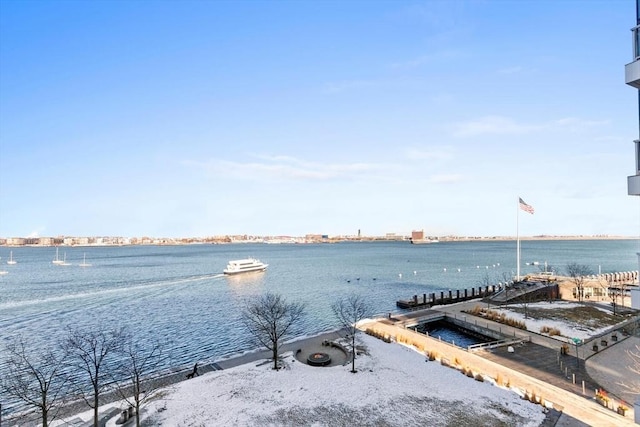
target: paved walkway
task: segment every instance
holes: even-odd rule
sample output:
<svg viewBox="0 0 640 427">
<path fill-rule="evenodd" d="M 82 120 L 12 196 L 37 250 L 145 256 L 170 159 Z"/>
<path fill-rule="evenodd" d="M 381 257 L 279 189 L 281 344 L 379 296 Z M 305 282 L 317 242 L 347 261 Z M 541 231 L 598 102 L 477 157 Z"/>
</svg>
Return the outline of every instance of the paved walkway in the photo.
<svg viewBox="0 0 640 427">
<path fill-rule="evenodd" d="M 635 349 L 640 343 L 640 338 L 627 336 L 618 332 L 616 342 L 611 339 L 612 332 L 601 337 L 609 341 L 607 346 L 599 345 L 598 351 L 594 351 L 591 343 L 577 347 L 570 345 L 569 354 L 561 356 L 559 352 L 561 341 L 552 338 L 510 327 L 463 313 L 478 305 L 487 305 L 479 300 L 432 308 L 460 320 L 467 321 L 510 336 L 530 336 L 530 342 L 516 346 L 514 353 L 509 353 L 507 347 L 481 351 L 476 354 L 499 364 L 585 398 L 592 399 L 597 389 L 605 389 L 613 398 L 624 401 L 630 408 L 637 397 L 619 384 L 633 374 L 629 369 L 629 361 L 627 351 Z M 406 316 L 400 321 L 425 315 L 420 310 Z M 558 423 L 558 425 L 577 425 L 564 420 L 565 424 Z"/>
<path fill-rule="evenodd" d="M 321 351 L 332 355 L 332 365 L 345 363 L 347 357 L 336 349 L 323 346 L 325 340 L 331 341 L 340 339 L 341 335 L 336 330 L 316 336 L 301 339 L 288 343 L 283 344 L 279 353 L 282 354 L 290 351 L 296 353 L 299 348 L 302 355 L 307 355 L 313 352 Z M 219 360 L 214 363 L 199 365 L 198 370 L 199 374 L 230 368 L 241 365 L 271 359 L 273 353 L 268 350 L 260 350 L 235 357 Z M 66 418 L 63 425 L 67 427 L 93 427 L 93 417 L 83 415 L 90 408 L 83 402 L 77 402 L 67 406 L 62 417 Z M 101 408 L 99 414 L 100 421 L 98 425 L 103 426 L 111 419 L 120 415 L 119 402 L 122 398 L 116 393 L 103 393 L 100 397 Z M 155 388 L 162 388 L 188 379 L 186 375 L 193 370 L 190 368 L 177 370 L 156 379 L 153 383 Z M 21 422 L 9 421 L 3 421 L 2 426 L 12 427 L 25 425 Z M 130 423 L 126 423 L 123 427 L 127 427 Z"/>
<path fill-rule="evenodd" d="M 640 375 L 634 373 L 629 369 L 632 362 L 628 356 L 628 351 L 640 353 L 640 337 L 632 336 L 605 350 L 598 353 L 586 361 L 586 369 L 592 379 L 606 390 L 618 397 L 627 402 L 629 406 L 633 406 L 634 401 L 640 397 L 621 385 L 621 383 L 630 383 L 634 382 L 640 386 Z"/>
</svg>

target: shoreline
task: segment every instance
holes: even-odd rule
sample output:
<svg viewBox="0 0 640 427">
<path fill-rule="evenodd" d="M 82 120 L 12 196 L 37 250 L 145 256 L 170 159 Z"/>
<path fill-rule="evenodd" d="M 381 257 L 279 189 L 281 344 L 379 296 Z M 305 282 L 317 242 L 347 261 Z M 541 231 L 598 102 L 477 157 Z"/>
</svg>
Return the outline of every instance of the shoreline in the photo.
<svg viewBox="0 0 640 427">
<path fill-rule="evenodd" d="M 26 241 L 26 238 L 10 238 L 0 237 L 0 247 L 16 248 L 23 247 L 37 248 L 64 247 L 76 247 L 80 248 L 101 247 L 157 246 L 224 245 L 263 244 L 322 244 L 355 243 L 400 242 L 411 244 L 410 237 L 396 235 L 391 237 L 379 236 L 337 236 L 324 239 L 311 239 L 304 237 L 293 237 L 289 240 L 280 242 L 273 241 L 269 236 L 245 240 L 234 240 L 230 241 L 210 240 L 206 238 L 160 238 L 149 241 L 131 243 L 127 238 L 113 237 L 113 243 L 25 243 L 18 243 L 17 241 Z M 463 236 L 448 235 L 437 237 L 438 241 L 432 243 L 469 242 L 485 242 L 508 241 L 554 241 L 623 240 L 640 240 L 640 236 L 602 235 L 570 235 L 564 236 L 552 235 L 522 236 Z M 83 239 L 71 237 L 69 239 Z"/>
</svg>

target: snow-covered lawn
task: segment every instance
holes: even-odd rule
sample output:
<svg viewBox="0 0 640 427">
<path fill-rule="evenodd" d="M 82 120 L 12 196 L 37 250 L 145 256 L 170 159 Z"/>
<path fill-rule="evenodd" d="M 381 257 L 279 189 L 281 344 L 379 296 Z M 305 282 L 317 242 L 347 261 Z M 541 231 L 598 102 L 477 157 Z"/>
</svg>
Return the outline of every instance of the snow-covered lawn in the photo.
<svg viewBox="0 0 640 427">
<path fill-rule="evenodd" d="M 318 426 L 404 426 L 408 425 L 455 426 L 538 426 L 544 418 L 542 407 L 521 399 L 514 393 L 486 382 L 475 381 L 456 370 L 442 366 L 436 362 L 425 362 L 425 357 L 411 349 L 395 343 L 389 344 L 361 333 L 359 337 L 369 354 L 360 356 L 356 362 L 357 374 L 350 373 L 350 366 L 312 367 L 295 360 L 291 353 L 285 355 L 286 368 L 275 372 L 269 363 L 252 363 L 221 371 L 217 371 L 179 383 L 165 390 L 162 396 L 147 407 L 144 414 L 148 424 L 161 426 L 293 426 L 307 425 Z"/>
<path fill-rule="evenodd" d="M 558 329 L 563 337 L 585 339 L 596 336 L 610 328 L 612 326 L 596 327 L 588 324 L 588 322 L 582 322 L 578 323 L 565 319 L 558 318 L 551 313 L 552 309 L 557 311 L 584 307 L 581 304 L 569 302 L 560 302 L 556 301 L 552 303 L 546 302 L 532 303 L 527 305 L 527 310 L 549 310 L 550 314 L 547 318 L 537 319 L 530 316 L 525 319 L 524 314 L 520 311 L 515 311 L 507 307 L 498 309 L 491 308 L 495 311 L 506 314 L 506 316 L 514 319 L 524 321 L 528 330 L 539 334 L 542 327 L 546 326 Z M 514 306 L 522 309 L 523 305 L 515 304 Z M 606 312 L 606 310 L 601 309 L 596 306 L 595 308 Z"/>
</svg>

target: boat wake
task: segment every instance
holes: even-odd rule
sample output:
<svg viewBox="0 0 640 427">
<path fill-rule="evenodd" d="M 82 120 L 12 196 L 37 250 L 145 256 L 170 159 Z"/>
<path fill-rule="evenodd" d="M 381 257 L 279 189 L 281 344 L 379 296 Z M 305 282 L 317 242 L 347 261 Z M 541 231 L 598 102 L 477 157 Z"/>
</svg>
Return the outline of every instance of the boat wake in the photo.
<svg viewBox="0 0 640 427">
<path fill-rule="evenodd" d="M 163 289 L 167 291 L 177 285 L 183 285 L 213 279 L 218 279 L 225 276 L 221 273 L 217 273 L 210 275 L 206 275 L 177 279 L 129 286 L 69 294 L 35 299 L 0 303 L 0 309 L 5 309 L 18 308 L 43 304 L 101 297 L 146 290 Z"/>
</svg>

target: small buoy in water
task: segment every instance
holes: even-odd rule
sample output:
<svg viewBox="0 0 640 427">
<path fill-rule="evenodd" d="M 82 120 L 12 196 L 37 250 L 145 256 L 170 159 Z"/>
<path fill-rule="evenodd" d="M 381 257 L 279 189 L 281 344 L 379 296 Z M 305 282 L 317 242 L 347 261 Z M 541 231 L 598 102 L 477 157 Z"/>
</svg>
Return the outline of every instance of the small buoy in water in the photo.
<svg viewBox="0 0 640 427">
<path fill-rule="evenodd" d="M 443 271 L 446 272 L 447 270 L 448 269 L 444 268 Z"/>
<path fill-rule="evenodd" d="M 361 279 L 359 277 L 355 280 L 359 281 Z"/>
<path fill-rule="evenodd" d="M 461 270 L 462 269 L 458 268 L 457 271 L 460 272 Z"/>
<path fill-rule="evenodd" d="M 488 269 L 488 266 L 485 266 L 486 269 Z"/>
<path fill-rule="evenodd" d="M 376 279 L 374 276 L 373 280 L 375 281 Z"/>
<path fill-rule="evenodd" d="M 417 271 L 412 272 L 415 274 L 413 275 L 417 275 Z"/>
<path fill-rule="evenodd" d="M 398 275 L 401 279 L 402 275 L 400 272 Z"/>
<path fill-rule="evenodd" d="M 347 283 L 350 283 L 350 280 L 347 280 Z"/>
<path fill-rule="evenodd" d="M 497 263 L 498 266 L 500 266 L 500 263 Z"/>
<path fill-rule="evenodd" d="M 477 265 L 478 270 L 479 269 L 479 265 Z"/>
</svg>

